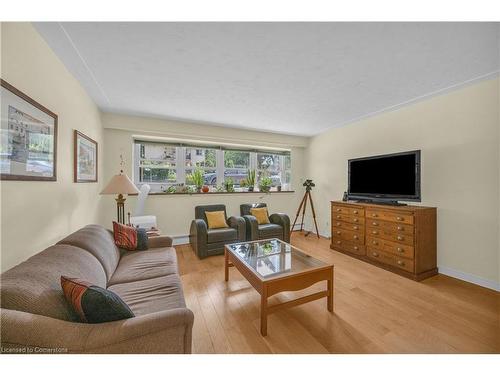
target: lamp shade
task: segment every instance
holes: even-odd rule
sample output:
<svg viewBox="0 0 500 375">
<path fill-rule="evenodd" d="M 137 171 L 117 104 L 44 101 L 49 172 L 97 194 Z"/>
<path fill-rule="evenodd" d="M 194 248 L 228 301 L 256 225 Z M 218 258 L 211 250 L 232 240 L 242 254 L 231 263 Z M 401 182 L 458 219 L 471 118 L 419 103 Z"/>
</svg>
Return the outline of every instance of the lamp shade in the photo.
<svg viewBox="0 0 500 375">
<path fill-rule="evenodd" d="M 139 191 L 127 175 L 123 174 L 114 175 L 105 188 L 101 192 L 100 194 L 130 194 L 139 193 Z"/>
</svg>

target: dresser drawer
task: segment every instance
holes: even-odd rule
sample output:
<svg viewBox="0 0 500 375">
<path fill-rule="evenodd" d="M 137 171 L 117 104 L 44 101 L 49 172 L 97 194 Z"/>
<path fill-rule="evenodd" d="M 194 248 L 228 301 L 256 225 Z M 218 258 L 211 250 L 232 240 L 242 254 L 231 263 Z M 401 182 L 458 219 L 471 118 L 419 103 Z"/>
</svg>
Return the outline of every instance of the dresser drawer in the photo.
<svg viewBox="0 0 500 375">
<path fill-rule="evenodd" d="M 400 244 L 388 241 L 384 241 L 383 246 L 383 250 L 389 253 L 397 255 L 403 257 L 407 258 L 414 259 L 414 247 L 412 246 Z"/>
<path fill-rule="evenodd" d="M 414 235 L 414 226 L 412 225 L 404 224 L 393 222 L 375 219 L 367 218 L 365 222 L 367 226 L 376 229 L 382 229 L 387 232 L 390 231 L 399 233 L 403 233 L 407 235 Z"/>
<path fill-rule="evenodd" d="M 385 264 L 390 265 L 409 272 L 414 272 L 414 264 L 413 260 L 407 259 L 393 254 L 387 253 L 378 249 L 370 247 L 367 247 L 366 254 L 369 258 Z"/>
<path fill-rule="evenodd" d="M 332 220 L 348 222 L 349 223 L 359 224 L 363 224 L 365 223 L 365 219 L 366 218 L 362 217 L 353 216 L 345 214 L 339 214 L 332 212 Z"/>
<path fill-rule="evenodd" d="M 355 242 L 359 244 L 364 244 L 364 233 L 363 233 L 342 229 L 337 228 L 333 228 L 332 231 L 332 238 L 335 240 L 342 240 Z"/>
<path fill-rule="evenodd" d="M 364 255 L 366 254 L 366 250 L 364 245 L 350 242 L 351 241 L 339 240 L 334 240 L 333 242 L 332 240 L 332 245 L 336 248 L 355 254 L 360 255 Z"/>
<path fill-rule="evenodd" d="M 370 235 L 367 235 L 365 243 L 368 246 L 375 247 L 373 248 L 383 249 L 384 245 L 384 240 L 380 238 L 374 237 Z"/>
<path fill-rule="evenodd" d="M 364 229 L 365 229 L 364 225 L 353 223 L 334 220 L 332 224 L 333 228 L 333 229 L 338 228 L 350 230 L 359 232 L 364 233 Z"/>
<path fill-rule="evenodd" d="M 389 211 L 380 210 L 374 209 L 367 209 L 366 216 L 368 220 L 373 219 L 378 219 L 387 221 L 396 222 L 407 224 L 414 224 L 414 219 L 413 215 L 407 214 L 402 214 Z"/>
<path fill-rule="evenodd" d="M 414 244 L 414 239 L 413 235 L 408 235 L 401 233 L 386 231 L 384 231 L 381 236 L 383 238 L 387 240 L 392 241 L 399 244 L 404 244 L 413 246 Z"/>
</svg>

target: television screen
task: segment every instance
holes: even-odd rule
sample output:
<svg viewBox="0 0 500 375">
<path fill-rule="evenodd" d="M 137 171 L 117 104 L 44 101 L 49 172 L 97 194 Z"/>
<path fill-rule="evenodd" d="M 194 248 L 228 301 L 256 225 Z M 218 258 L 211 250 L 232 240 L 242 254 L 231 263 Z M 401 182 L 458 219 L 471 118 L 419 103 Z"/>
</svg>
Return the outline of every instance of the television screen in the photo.
<svg viewBox="0 0 500 375">
<path fill-rule="evenodd" d="M 350 197 L 357 197 L 395 199 L 420 200 L 420 151 L 411 151 L 402 153 L 362 158 L 349 160 L 349 187 L 348 192 Z"/>
</svg>

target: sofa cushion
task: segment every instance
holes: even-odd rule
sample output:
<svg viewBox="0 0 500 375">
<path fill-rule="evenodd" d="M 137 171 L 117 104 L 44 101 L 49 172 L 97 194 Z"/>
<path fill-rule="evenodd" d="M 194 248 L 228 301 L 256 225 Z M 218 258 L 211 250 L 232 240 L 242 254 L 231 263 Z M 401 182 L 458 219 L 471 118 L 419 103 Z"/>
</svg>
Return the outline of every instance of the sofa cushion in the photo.
<svg viewBox="0 0 500 375">
<path fill-rule="evenodd" d="M 106 288 L 106 275 L 102 265 L 90 252 L 73 246 L 65 245 L 54 245 L 2 274 L 1 279 L 1 308 L 22 311 L 68 321 L 79 321 L 78 317 L 65 299 L 60 283 L 60 275 L 65 274 L 78 278 L 84 279 L 95 285 Z"/>
<path fill-rule="evenodd" d="M 259 238 L 272 238 L 276 237 L 278 238 L 282 238 L 283 234 L 283 229 L 284 228 L 279 225 L 275 224 L 264 224 L 258 226 L 259 234 Z"/>
<path fill-rule="evenodd" d="M 167 276 L 127 283 L 111 285 L 108 289 L 118 295 L 131 309 L 136 316 L 145 315 L 151 313 L 177 308 L 182 308 L 186 307 L 185 303 L 180 279 L 177 274 L 172 274 Z"/>
<path fill-rule="evenodd" d="M 219 229 L 209 229 L 207 232 L 207 242 L 210 243 L 230 241 L 236 240 L 238 238 L 238 234 L 236 229 L 232 228 L 221 228 Z"/>
<path fill-rule="evenodd" d="M 79 247 L 88 251 L 94 255 L 101 263 L 104 268 L 108 281 L 114 272 L 118 264 L 120 257 L 120 252 L 116 245 L 115 245 L 112 233 L 103 227 L 98 225 L 88 225 L 77 231 L 57 243 L 60 244 L 65 244 Z"/>
<path fill-rule="evenodd" d="M 120 261 L 115 272 L 109 281 L 108 286 L 120 283 L 124 283 L 165 276 L 178 272 L 176 252 L 174 248 L 162 248 L 150 249 L 146 251 L 131 251 L 125 252 Z"/>
<path fill-rule="evenodd" d="M 78 315 L 82 323 L 100 323 L 126 319 L 134 317 L 134 314 L 121 298 L 111 291 L 92 284 L 86 281 L 80 279 L 72 278 L 65 276 L 61 276 L 61 286 L 66 299 Z"/>
</svg>

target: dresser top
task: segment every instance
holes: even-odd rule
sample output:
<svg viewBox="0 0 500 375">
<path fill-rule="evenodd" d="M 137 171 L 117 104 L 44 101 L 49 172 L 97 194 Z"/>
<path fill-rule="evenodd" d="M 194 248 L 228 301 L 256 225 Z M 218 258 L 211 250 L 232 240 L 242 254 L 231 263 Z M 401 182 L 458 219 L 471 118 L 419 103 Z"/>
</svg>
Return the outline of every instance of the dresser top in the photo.
<svg viewBox="0 0 500 375">
<path fill-rule="evenodd" d="M 345 201 L 331 201 L 332 204 L 350 206 L 379 209 L 386 210 L 390 210 L 405 211 L 412 212 L 422 210 L 436 209 L 436 207 L 418 206 L 414 205 L 396 206 L 398 205 L 381 204 L 367 203 L 351 201 L 343 202 Z"/>
</svg>

